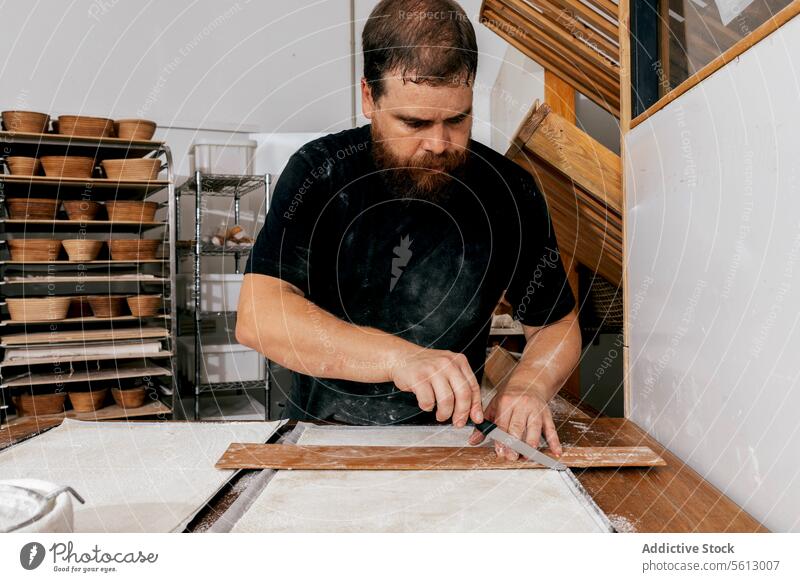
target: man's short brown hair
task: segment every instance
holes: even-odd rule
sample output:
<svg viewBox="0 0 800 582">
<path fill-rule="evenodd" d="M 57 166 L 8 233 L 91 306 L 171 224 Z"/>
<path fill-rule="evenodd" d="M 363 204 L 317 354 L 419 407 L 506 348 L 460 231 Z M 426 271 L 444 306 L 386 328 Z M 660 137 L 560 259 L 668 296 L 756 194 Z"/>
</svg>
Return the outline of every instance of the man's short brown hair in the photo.
<svg viewBox="0 0 800 582">
<path fill-rule="evenodd" d="M 364 58 L 364 76 L 371 87 L 373 99 L 377 100 L 383 93 L 383 78 L 386 73 L 394 74 L 406 81 L 436 85 L 459 83 L 469 84 L 474 80 L 477 68 L 478 52 L 474 29 L 463 8 L 453 0 L 381 0 L 372 11 L 364 28 L 362 38 Z"/>
</svg>

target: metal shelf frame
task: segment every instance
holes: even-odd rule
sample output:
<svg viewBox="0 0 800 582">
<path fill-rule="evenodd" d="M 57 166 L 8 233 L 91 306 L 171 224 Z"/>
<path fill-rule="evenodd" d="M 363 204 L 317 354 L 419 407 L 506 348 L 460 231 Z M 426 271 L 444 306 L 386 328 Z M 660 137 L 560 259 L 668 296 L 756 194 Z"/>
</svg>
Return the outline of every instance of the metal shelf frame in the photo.
<svg viewBox="0 0 800 582">
<path fill-rule="evenodd" d="M 195 202 L 194 215 L 194 238 L 192 247 L 180 249 L 181 254 L 193 255 L 193 284 L 192 288 L 194 308 L 191 314 L 194 326 L 194 420 L 200 420 L 200 400 L 201 394 L 212 392 L 247 390 L 263 386 L 265 397 L 265 420 L 269 420 L 270 373 L 266 373 L 264 380 L 205 384 L 201 384 L 202 358 L 202 318 L 212 313 L 201 311 L 202 299 L 201 294 L 202 256 L 232 257 L 234 261 L 234 273 L 239 274 L 241 270 L 241 260 L 251 249 L 210 248 L 202 242 L 203 196 L 233 197 L 234 224 L 240 224 L 240 203 L 243 196 L 263 188 L 265 199 L 265 214 L 269 208 L 270 186 L 270 174 L 252 175 L 208 174 L 196 171 L 194 175 L 177 189 L 178 195 L 194 195 Z M 236 312 L 223 312 L 215 315 L 229 315 Z M 265 361 L 265 367 L 268 371 L 269 361 Z"/>
<path fill-rule="evenodd" d="M 168 250 L 168 255 L 158 262 L 165 262 L 168 270 L 160 281 L 144 280 L 125 282 L 136 286 L 137 292 L 141 292 L 143 284 L 158 283 L 169 286 L 169 292 L 162 292 L 165 311 L 163 328 L 166 332 L 164 339 L 170 344 L 161 353 L 160 357 L 168 358 L 171 376 L 157 379 L 159 384 L 167 381 L 169 386 L 164 385 L 159 391 L 162 398 L 166 398 L 169 405 L 169 412 L 159 409 L 158 415 L 173 416 L 178 400 L 176 354 L 177 344 L 177 303 L 175 291 L 177 262 L 176 247 L 178 209 L 173 158 L 169 146 L 159 141 L 131 141 L 112 138 L 96 138 L 69 136 L 54 134 L 27 134 L 2 131 L 0 135 L 0 149 L 3 162 L 6 155 L 19 155 L 76 154 L 85 152 L 99 160 L 109 157 L 147 157 L 164 158 L 160 169 L 166 171 L 166 180 L 160 180 L 144 188 L 139 184 L 130 184 L 123 182 L 112 184 L 105 180 L 89 180 L 103 186 L 94 190 L 98 195 L 97 199 L 143 199 L 166 191 L 167 201 L 158 205 L 167 209 L 167 218 L 164 223 L 141 225 L 140 232 L 152 228 L 164 228 L 163 247 Z M 96 223 L 83 222 L 93 232 L 106 229 L 110 231 L 116 227 L 121 231 L 133 232 L 131 225 L 121 225 L 105 221 Z M 0 425 L 6 425 L 10 404 L 8 388 L 0 388 Z M 33 180 L 29 192 L 33 193 L 34 187 L 54 189 L 58 193 L 69 191 L 73 186 L 67 179 L 60 183 L 38 185 L 44 180 Z M 7 239 L 6 233 L 14 233 L 17 229 L 16 221 L 5 219 L 0 226 L 0 239 Z M 68 221 L 50 221 L 47 225 L 54 234 L 62 224 L 69 229 Z M 0 183 L 12 182 L 20 183 L 23 177 L 1 174 Z M 0 277 L 10 266 L 19 269 L 20 265 L 5 261 L 0 266 Z M 5 217 L 5 196 L 0 195 L 0 211 Z M 36 231 L 22 224 L 22 235 Z M 133 262 L 138 268 L 145 263 Z M 4 372 L 0 367 L 0 383 Z"/>
</svg>

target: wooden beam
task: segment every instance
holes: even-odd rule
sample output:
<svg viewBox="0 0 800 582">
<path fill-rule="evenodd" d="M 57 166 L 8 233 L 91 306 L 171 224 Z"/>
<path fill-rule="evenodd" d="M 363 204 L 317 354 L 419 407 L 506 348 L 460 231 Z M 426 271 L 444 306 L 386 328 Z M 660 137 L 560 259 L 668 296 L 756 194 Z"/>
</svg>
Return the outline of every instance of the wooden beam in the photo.
<svg viewBox="0 0 800 582">
<path fill-rule="evenodd" d="M 620 66 L 621 70 L 620 83 L 620 134 L 623 217 L 625 216 L 627 191 L 625 176 L 625 169 L 627 161 L 626 137 L 631 127 L 632 103 L 630 43 L 630 0 L 619 0 L 619 22 Z M 624 414 L 626 418 L 630 418 L 631 408 L 630 360 L 629 354 L 630 338 L 629 304 L 630 297 L 626 265 L 627 261 L 624 259 L 622 273 L 623 310 L 623 344 L 622 348 L 623 374 Z M 627 220 L 623 220 L 623 259 L 630 244 Z"/>
<path fill-rule="evenodd" d="M 531 4 L 537 7 L 554 22 L 567 30 L 577 40 L 586 44 L 596 51 L 603 53 L 614 62 L 618 64 L 619 54 L 617 40 L 618 36 L 617 27 L 610 24 L 606 19 L 599 17 L 602 21 L 609 24 L 609 35 L 601 34 L 576 17 L 572 12 L 566 11 L 553 0 L 531 0 Z"/>
<path fill-rule="evenodd" d="M 622 214 L 621 160 L 619 156 L 598 142 L 567 119 L 548 111 L 548 105 L 544 104 L 534 113 L 539 121 L 525 144 L 526 149 L 538 158 L 542 159 L 579 185 L 616 213 Z"/>
<path fill-rule="evenodd" d="M 542 35 L 541 39 L 553 48 L 560 48 L 565 52 L 572 55 L 573 60 L 593 65 L 606 74 L 612 80 L 619 77 L 619 73 L 616 63 L 607 55 L 577 38 L 561 24 L 554 21 L 544 13 L 535 9 L 529 4 L 520 0 L 503 0 L 504 4 L 524 18 L 541 31 Z"/>
<path fill-rule="evenodd" d="M 521 458 L 513 462 L 497 456 L 493 447 L 423 447 L 296 445 L 252 443 L 232 443 L 216 463 L 216 469 L 340 470 L 459 470 L 542 469 L 546 466 Z M 565 447 L 558 460 L 569 467 L 582 468 L 652 467 L 665 465 L 664 460 L 647 447 Z"/>
<path fill-rule="evenodd" d="M 574 18 L 578 18 L 589 25 L 596 30 L 604 34 L 615 43 L 618 43 L 619 34 L 617 24 L 610 21 L 587 5 L 578 0 L 551 0 L 563 10 L 565 14 Z"/>
<path fill-rule="evenodd" d="M 588 75 L 586 70 L 582 70 L 548 47 L 538 42 L 521 27 L 519 20 L 510 23 L 488 7 L 488 2 L 481 14 L 481 22 L 488 28 L 506 40 L 510 44 L 547 69 L 557 73 L 571 84 L 574 88 L 617 117 L 619 116 L 619 94 L 618 89 L 610 90 L 596 83 L 594 79 Z"/>
</svg>

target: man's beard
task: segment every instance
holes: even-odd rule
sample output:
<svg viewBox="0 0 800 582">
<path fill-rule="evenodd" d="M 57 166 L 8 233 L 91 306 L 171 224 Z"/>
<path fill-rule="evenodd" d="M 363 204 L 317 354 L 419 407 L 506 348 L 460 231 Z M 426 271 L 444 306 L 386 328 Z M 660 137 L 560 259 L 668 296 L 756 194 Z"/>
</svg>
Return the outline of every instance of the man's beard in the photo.
<svg viewBox="0 0 800 582">
<path fill-rule="evenodd" d="M 469 150 L 461 148 L 439 154 L 428 152 L 423 156 L 407 159 L 401 159 L 389 149 L 389 140 L 383 137 L 373 122 L 371 130 L 373 159 L 387 187 L 395 198 L 418 199 L 438 203 L 448 199 L 457 185 L 463 180 Z"/>
</svg>

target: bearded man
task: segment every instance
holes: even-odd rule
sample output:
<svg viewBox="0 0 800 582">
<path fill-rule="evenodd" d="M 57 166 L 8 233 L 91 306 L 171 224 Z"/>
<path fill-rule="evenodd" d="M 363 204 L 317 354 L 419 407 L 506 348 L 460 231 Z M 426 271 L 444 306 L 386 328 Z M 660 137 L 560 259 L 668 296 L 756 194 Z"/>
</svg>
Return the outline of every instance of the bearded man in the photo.
<svg viewBox="0 0 800 582">
<path fill-rule="evenodd" d="M 492 419 L 499 427 L 537 447 L 543 435 L 556 456 L 562 452 L 547 404 L 579 361 L 580 347 L 574 300 L 565 275 L 545 201 L 531 175 L 500 154 L 471 139 L 473 90 L 478 54 L 474 30 L 462 8 L 453 0 L 384 0 L 376 6 L 363 30 L 364 77 L 361 81 L 362 108 L 370 124 L 316 139 L 293 154 L 276 184 L 265 223 L 246 266 L 236 329 L 237 340 L 294 372 L 287 417 L 365 425 L 450 422 L 459 427 Z M 483 411 L 480 387 L 492 314 L 504 292 L 526 334 L 526 349 L 512 374 Z M 512 460 L 518 455 L 498 444 L 497 452 Z M 475 430 L 470 443 L 477 444 L 484 437 Z"/>
</svg>

